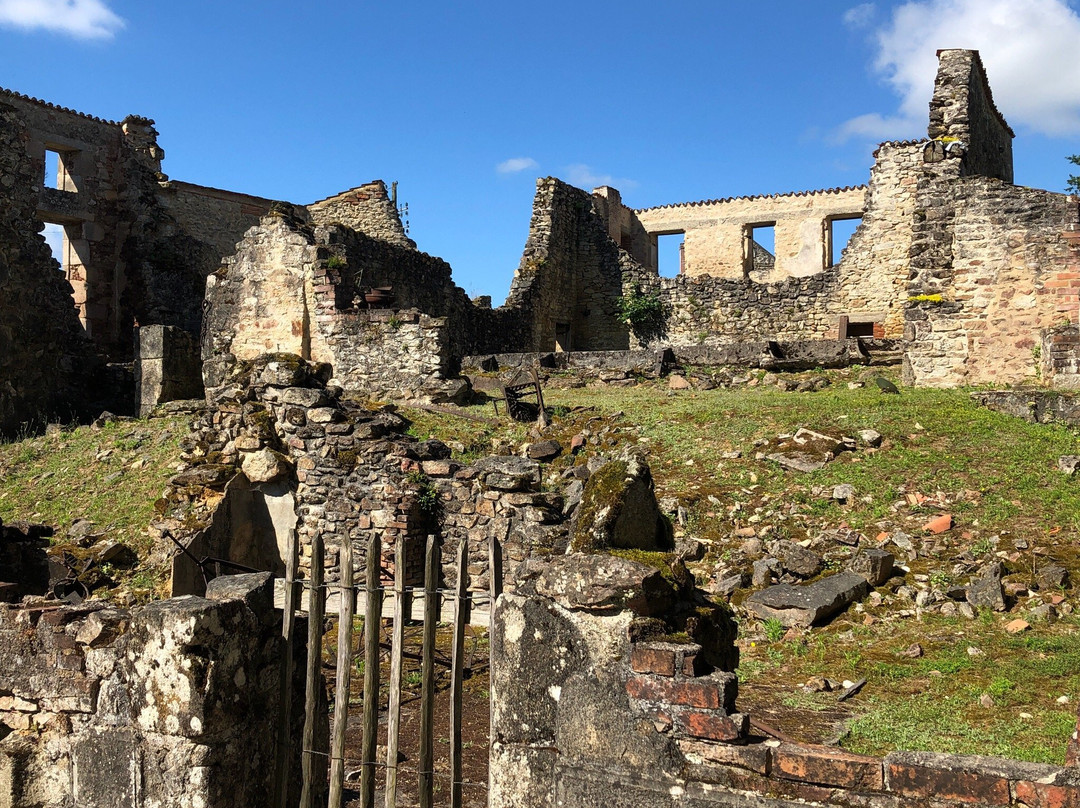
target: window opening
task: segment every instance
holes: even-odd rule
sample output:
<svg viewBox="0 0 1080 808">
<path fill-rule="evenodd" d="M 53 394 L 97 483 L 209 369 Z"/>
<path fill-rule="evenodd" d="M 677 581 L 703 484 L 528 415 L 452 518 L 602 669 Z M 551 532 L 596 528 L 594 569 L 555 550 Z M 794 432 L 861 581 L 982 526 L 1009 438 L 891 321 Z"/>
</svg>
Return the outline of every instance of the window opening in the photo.
<svg viewBox="0 0 1080 808">
<path fill-rule="evenodd" d="M 839 218 L 827 220 L 827 262 L 826 266 L 830 267 L 840 263 L 844 250 L 848 245 L 855 231 L 862 222 L 862 216 L 846 218 Z"/>
<path fill-rule="evenodd" d="M 657 236 L 658 273 L 662 277 L 675 277 L 685 272 L 685 234 L 682 230 L 678 232 L 661 234 Z"/>
<path fill-rule="evenodd" d="M 64 227 L 62 225 L 53 223 L 46 223 L 42 235 L 43 235 L 53 257 L 60 265 L 60 269 L 66 276 L 68 267 L 70 262 L 66 252 L 67 239 L 65 237 Z"/>
<path fill-rule="evenodd" d="M 775 222 L 766 222 L 747 226 L 748 241 L 747 264 L 747 271 L 757 277 L 765 276 L 771 273 L 775 266 Z"/>
</svg>

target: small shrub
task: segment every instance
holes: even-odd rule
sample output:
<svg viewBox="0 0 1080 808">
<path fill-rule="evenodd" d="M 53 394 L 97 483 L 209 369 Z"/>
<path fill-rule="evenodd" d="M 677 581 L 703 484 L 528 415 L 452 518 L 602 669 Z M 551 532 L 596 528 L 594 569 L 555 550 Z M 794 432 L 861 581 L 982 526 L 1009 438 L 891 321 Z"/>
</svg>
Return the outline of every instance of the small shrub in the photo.
<svg viewBox="0 0 1080 808">
<path fill-rule="evenodd" d="M 619 298 L 617 302 L 618 318 L 629 326 L 634 335 L 644 344 L 662 337 L 666 332 L 667 311 L 657 292 L 645 294 L 638 286 L 631 291 Z"/>
<path fill-rule="evenodd" d="M 347 264 L 346 260 L 342 257 L 336 254 L 329 257 L 326 262 L 326 267 L 329 269 L 343 269 Z"/>
<path fill-rule="evenodd" d="M 781 640 L 786 632 L 785 626 L 777 618 L 767 618 L 763 623 L 763 628 L 767 639 L 771 642 L 777 642 Z"/>
</svg>

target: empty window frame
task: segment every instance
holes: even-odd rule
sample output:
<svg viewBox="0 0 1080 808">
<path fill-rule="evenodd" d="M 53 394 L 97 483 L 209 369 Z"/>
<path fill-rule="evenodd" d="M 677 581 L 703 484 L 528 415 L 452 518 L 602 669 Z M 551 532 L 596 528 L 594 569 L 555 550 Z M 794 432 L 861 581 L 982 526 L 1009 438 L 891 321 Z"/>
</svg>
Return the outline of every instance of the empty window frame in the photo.
<svg viewBox="0 0 1080 808">
<path fill-rule="evenodd" d="M 685 272 L 685 231 L 676 231 L 657 235 L 657 269 L 660 276 L 669 278 L 677 276 Z"/>
<path fill-rule="evenodd" d="M 77 189 L 72 172 L 74 164 L 74 156 L 77 152 L 46 147 L 45 156 L 45 171 L 43 181 L 44 187 L 50 187 L 65 191 L 75 192 Z"/>
<path fill-rule="evenodd" d="M 745 229 L 745 253 L 744 258 L 746 273 L 758 276 L 769 275 L 775 267 L 775 221 L 755 223 L 747 225 Z"/>
<path fill-rule="evenodd" d="M 862 220 L 862 215 L 829 218 L 825 222 L 825 249 L 826 267 L 832 267 L 839 263 L 844 251 Z"/>
</svg>

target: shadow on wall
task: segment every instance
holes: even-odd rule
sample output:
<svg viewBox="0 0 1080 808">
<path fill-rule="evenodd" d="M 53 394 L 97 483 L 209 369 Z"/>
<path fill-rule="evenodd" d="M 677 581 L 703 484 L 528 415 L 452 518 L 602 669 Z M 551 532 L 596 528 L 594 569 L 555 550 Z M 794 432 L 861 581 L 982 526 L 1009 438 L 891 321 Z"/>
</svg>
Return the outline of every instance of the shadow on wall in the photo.
<svg viewBox="0 0 1080 808">
<path fill-rule="evenodd" d="M 296 525 L 295 498 L 292 484 L 282 480 L 255 484 L 239 473 L 225 488 L 224 501 L 216 510 L 211 524 L 195 536 L 187 546 L 187 552 L 174 556 L 172 575 L 172 595 L 205 595 L 207 580 L 220 575 L 246 571 L 268 571 L 279 577 L 283 576 L 288 545 Z"/>
</svg>

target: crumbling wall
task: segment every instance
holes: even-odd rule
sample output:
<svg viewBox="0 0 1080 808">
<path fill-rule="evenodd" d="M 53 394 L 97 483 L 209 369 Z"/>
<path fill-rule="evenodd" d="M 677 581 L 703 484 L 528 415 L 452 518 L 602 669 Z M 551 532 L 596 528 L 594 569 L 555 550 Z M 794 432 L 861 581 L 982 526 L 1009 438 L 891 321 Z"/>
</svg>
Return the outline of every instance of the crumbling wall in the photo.
<svg viewBox="0 0 1080 808">
<path fill-rule="evenodd" d="M 338 223 L 378 240 L 415 250 L 416 245 L 407 235 L 394 201 L 388 196 L 385 184 L 382 180 L 375 180 L 306 206 L 312 222 L 323 225 Z"/>
<path fill-rule="evenodd" d="M 914 224 L 918 205 L 919 171 L 922 165 L 922 142 L 884 142 L 874 152 L 875 161 L 866 194 L 866 210 L 861 223 L 853 235 L 839 263 L 840 280 L 836 312 L 849 318 L 850 322 L 880 322 L 885 336 L 897 337 L 902 334 L 910 268 Z"/>
<path fill-rule="evenodd" d="M 859 217 L 864 209 L 865 186 L 788 194 L 734 198 L 668 205 L 634 211 L 634 216 L 652 239 L 651 256 L 635 254 L 635 258 L 653 271 L 657 269 L 655 248 L 657 234 L 684 232 L 683 273 L 696 277 L 706 275 L 731 279 L 743 278 L 755 269 L 750 230 L 755 225 L 775 225 L 775 263 L 768 277 L 757 279 L 770 281 L 819 273 L 829 265 L 826 240 L 831 219 Z"/>
<path fill-rule="evenodd" d="M 59 604 L 0 607 L 0 804 L 14 808 L 158 808 L 198 805 L 208 808 L 262 807 L 273 790 L 283 648 L 279 613 L 273 609 L 273 584 L 269 574 L 225 578 L 212 582 L 206 598 L 193 597 L 161 601 L 128 612 L 93 600 L 76 607 Z M 303 718 L 301 675 L 294 689 L 292 737 L 300 737 Z M 289 764 L 294 771 L 291 805 L 298 799 L 299 751 L 295 744 Z M 304 643 L 293 645 L 295 671 L 303 672 Z M 297 636 L 305 636 L 302 616 Z"/>
<path fill-rule="evenodd" d="M 962 174 L 997 178 L 1008 183 L 1013 183 L 1012 141 L 1014 134 L 994 104 L 984 67 L 977 50 L 945 49 L 937 52 L 939 62 L 934 91 L 930 104 L 929 137 L 943 142 L 946 147 L 955 147 L 963 151 Z"/>
<path fill-rule="evenodd" d="M 599 213 L 590 194 L 553 178 L 538 179 L 528 238 L 505 305 L 506 309 L 517 309 L 527 325 L 527 342 L 515 350 L 580 350 L 625 349 L 629 347 L 629 331 L 618 315 L 618 299 L 633 285 L 628 254 L 620 254 L 620 248 L 609 236 L 607 223 Z"/>
<path fill-rule="evenodd" d="M 21 423 L 53 415 L 81 397 L 80 371 L 85 373 L 90 351 L 82 335 L 70 285 L 53 258 L 40 233 L 42 227 L 37 218 L 38 192 L 36 167 L 28 152 L 29 132 L 17 110 L 0 95 L 0 434 L 18 428 Z"/>
<path fill-rule="evenodd" d="M 646 598 L 654 568 L 604 556 L 562 556 L 536 577 L 520 583 L 517 593 L 499 597 L 491 645 L 492 741 L 490 756 L 490 808 L 617 805 L 623 808 L 815 805 L 838 806 L 936 805 L 1021 806 L 1040 808 L 1073 804 L 1080 796 L 1080 779 L 1073 768 L 984 757 L 898 751 L 881 758 L 853 754 L 839 748 L 781 742 L 753 734 L 750 716 L 736 712 L 737 682 L 726 666 L 710 656 L 735 638 L 718 631 L 711 642 L 651 635 L 646 629 L 675 604 L 691 600 L 685 588 L 664 603 L 661 584 Z"/>
<path fill-rule="evenodd" d="M 450 459 L 450 449 L 436 441 L 419 441 L 403 434 L 407 422 L 390 411 L 372 411 L 339 397 L 340 389 L 326 389 L 329 367 L 305 363 L 297 356 L 275 355 L 222 365 L 220 383 L 207 389 L 213 406 L 196 420 L 191 437 L 184 442 L 186 468 L 173 478 L 163 518 L 152 530 L 159 539 L 161 553 L 174 557 L 173 594 L 200 593 L 201 574 L 164 534 L 167 530 L 198 556 L 207 555 L 265 569 L 279 569 L 293 529 L 301 545 L 301 570 L 309 568 L 311 537 L 323 537 L 328 580 L 338 580 L 340 546 L 352 541 L 357 570 L 362 569 L 371 538 L 381 538 L 386 566 L 391 566 L 397 536 L 406 538 L 409 582 L 419 581 L 425 537 L 439 535 L 448 579 L 453 581 L 454 546 L 463 538 L 469 541 L 471 587 L 485 592 L 488 585 L 488 539 L 494 533 L 505 545 L 508 562 L 566 547 L 562 495 L 541 490 L 541 470 L 537 461 L 515 457 L 489 458 L 469 467 Z"/>
<path fill-rule="evenodd" d="M 205 279 L 270 203 L 263 199 L 182 183 L 170 183 L 161 171 L 162 152 L 152 120 L 132 115 L 119 122 L 104 120 L 0 89 L 0 98 L 26 136 L 4 145 L 5 159 L 19 159 L 19 153 L 30 158 L 30 175 L 11 175 L 34 199 L 34 219 L 64 226 L 65 269 L 84 330 L 98 351 L 117 361 L 132 358 L 131 328 L 135 323 L 173 325 L 197 334 L 200 325 Z M 32 235 L 40 230 L 40 224 L 21 224 L 20 229 Z"/>
<path fill-rule="evenodd" d="M 934 222 L 934 233 L 926 237 L 945 242 L 952 248 L 911 283 L 905 339 L 909 340 L 904 377 L 910 383 L 934 386 L 952 386 L 989 383 L 1012 384 L 1039 378 L 1041 330 L 1076 321 L 1080 312 L 1080 244 L 1071 234 L 1080 232 L 1080 207 L 1074 197 L 1016 186 L 992 178 L 968 177 L 929 187 L 927 194 L 927 221 Z"/>
</svg>

